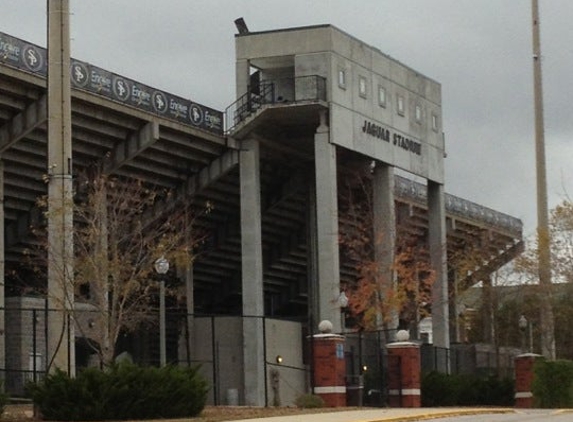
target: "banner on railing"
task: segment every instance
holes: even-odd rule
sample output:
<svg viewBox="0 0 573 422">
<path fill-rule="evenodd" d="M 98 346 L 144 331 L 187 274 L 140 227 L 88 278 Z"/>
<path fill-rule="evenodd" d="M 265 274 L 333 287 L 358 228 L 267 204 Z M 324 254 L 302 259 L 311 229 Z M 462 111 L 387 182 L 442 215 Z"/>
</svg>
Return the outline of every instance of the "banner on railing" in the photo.
<svg viewBox="0 0 573 422">
<path fill-rule="evenodd" d="M 183 98 L 149 86 L 81 61 L 71 59 L 70 74 L 72 86 L 145 111 L 218 134 L 223 134 L 223 113 Z M 0 32 L 0 63 L 38 75 L 47 77 L 47 50 Z"/>
</svg>

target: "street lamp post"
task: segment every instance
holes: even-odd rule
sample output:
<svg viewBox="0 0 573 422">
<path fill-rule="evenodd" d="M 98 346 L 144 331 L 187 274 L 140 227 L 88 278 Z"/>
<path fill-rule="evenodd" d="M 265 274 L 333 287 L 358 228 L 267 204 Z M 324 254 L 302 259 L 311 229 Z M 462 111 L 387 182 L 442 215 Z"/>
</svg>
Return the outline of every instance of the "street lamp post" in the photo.
<svg viewBox="0 0 573 422">
<path fill-rule="evenodd" d="M 525 333 L 528 326 L 528 322 L 527 318 L 523 315 L 522 314 L 519 318 L 518 323 L 519 329 L 521 333 L 521 349 L 525 351 L 525 339 L 526 333 Z"/>
<path fill-rule="evenodd" d="M 166 326 L 165 303 L 165 280 L 164 278 L 169 269 L 169 262 L 166 258 L 162 256 L 155 261 L 154 266 L 155 271 L 159 274 L 160 280 L 160 287 L 159 298 L 160 302 L 159 307 L 159 320 L 160 342 L 160 366 L 162 367 L 166 365 Z"/>
</svg>

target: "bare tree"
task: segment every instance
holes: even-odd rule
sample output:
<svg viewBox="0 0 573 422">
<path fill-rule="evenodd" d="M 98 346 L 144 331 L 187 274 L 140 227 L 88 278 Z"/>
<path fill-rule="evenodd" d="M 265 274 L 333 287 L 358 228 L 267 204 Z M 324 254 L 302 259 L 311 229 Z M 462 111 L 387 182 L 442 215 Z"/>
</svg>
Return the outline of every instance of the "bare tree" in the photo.
<svg viewBox="0 0 573 422">
<path fill-rule="evenodd" d="M 87 309 L 74 311 L 72 316 L 81 335 L 91 338 L 94 350 L 104 365 L 112 362 L 116 354 L 116 345 L 120 334 L 130 332 L 153 320 L 153 311 L 158 289 L 158 281 L 153 269 L 155 260 L 163 256 L 180 268 L 185 268 L 192 263 L 199 247 L 206 235 L 206 231 L 197 227 L 199 219 L 211 210 L 210 202 L 200 207 L 183 202 L 174 207 L 168 205 L 175 199 L 171 191 L 158 189 L 137 180 L 106 175 L 98 169 L 92 169 L 77 178 L 73 207 L 74 211 L 74 267 L 73 281 L 76 303 L 87 303 Z M 45 252 L 53 246 L 48 244 L 44 229 L 37 228 L 36 233 Z M 40 198 L 37 205 L 46 210 L 47 198 Z M 97 328 L 87 331 L 86 317 L 87 313 L 93 326 Z M 175 290 L 167 290 L 167 294 L 175 294 Z M 43 260 L 49 254 L 42 253 Z M 161 212 L 163 206 L 167 212 Z M 53 209 L 48 212 L 59 212 Z"/>
</svg>

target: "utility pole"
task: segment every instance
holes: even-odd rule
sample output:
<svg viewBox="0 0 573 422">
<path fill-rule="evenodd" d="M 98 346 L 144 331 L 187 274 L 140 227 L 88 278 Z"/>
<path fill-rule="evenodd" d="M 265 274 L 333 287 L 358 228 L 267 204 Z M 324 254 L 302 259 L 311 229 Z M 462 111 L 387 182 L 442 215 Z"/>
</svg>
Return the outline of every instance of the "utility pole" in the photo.
<svg viewBox="0 0 573 422">
<path fill-rule="evenodd" d="M 49 177 L 48 192 L 48 290 L 47 294 L 48 312 L 48 336 L 47 341 L 48 371 L 59 369 L 71 375 L 75 374 L 75 341 L 73 317 L 74 298 L 73 279 L 73 216 L 72 169 L 71 112 L 70 59 L 69 0 L 47 0 L 48 24 L 48 153 L 47 172 Z"/>
<path fill-rule="evenodd" d="M 548 212 L 545 147 L 544 134 L 543 99 L 541 61 L 540 34 L 540 26 L 538 0 L 532 0 L 532 19 L 533 53 L 534 99 L 535 125 L 536 169 L 537 193 L 537 209 L 538 263 L 539 284 L 541 291 L 541 307 L 540 311 L 541 327 L 541 348 L 543 356 L 549 359 L 555 360 L 554 316 L 551 303 L 552 291 L 550 245 Z"/>
</svg>

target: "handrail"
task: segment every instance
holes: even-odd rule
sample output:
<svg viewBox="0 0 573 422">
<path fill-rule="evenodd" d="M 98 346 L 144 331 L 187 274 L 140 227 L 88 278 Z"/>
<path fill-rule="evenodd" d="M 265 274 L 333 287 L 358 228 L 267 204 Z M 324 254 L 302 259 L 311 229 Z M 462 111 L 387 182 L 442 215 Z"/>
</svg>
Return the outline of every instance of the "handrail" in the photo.
<svg viewBox="0 0 573 422">
<path fill-rule="evenodd" d="M 305 76 L 264 81 L 256 86 L 249 86 L 247 92 L 241 96 L 225 110 L 225 133 L 231 133 L 235 127 L 258 111 L 265 105 L 285 105 L 311 101 L 326 101 L 326 78 L 316 75 Z"/>
</svg>

